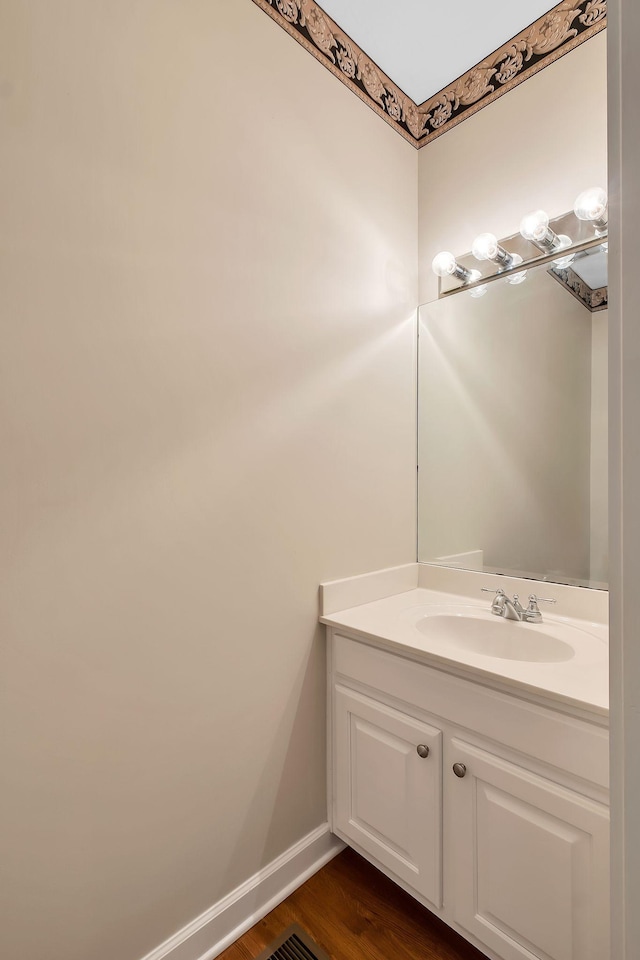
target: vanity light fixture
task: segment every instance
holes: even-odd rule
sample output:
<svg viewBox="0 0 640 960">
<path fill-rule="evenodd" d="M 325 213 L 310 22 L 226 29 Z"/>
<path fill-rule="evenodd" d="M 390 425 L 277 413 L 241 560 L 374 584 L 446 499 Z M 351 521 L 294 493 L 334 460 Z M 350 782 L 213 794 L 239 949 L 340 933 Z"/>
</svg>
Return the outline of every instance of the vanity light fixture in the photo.
<svg viewBox="0 0 640 960">
<path fill-rule="evenodd" d="M 482 233 L 475 238 L 472 247 L 472 253 L 475 258 L 480 261 L 488 260 L 494 262 L 502 269 L 506 269 L 510 267 L 514 264 L 514 256 L 499 244 L 497 238 L 492 233 Z"/>
<path fill-rule="evenodd" d="M 518 254 L 511 254 L 499 244 L 494 234 L 484 233 L 476 237 L 472 246 L 472 252 L 474 257 L 479 260 L 490 260 L 498 265 L 499 270 L 504 270 L 523 262 L 523 258 Z M 526 278 L 526 270 L 508 277 L 506 282 L 512 285 L 521 284 Z"/>
<path fill-rule="evenodd" d="M 523 238 L 531 242 L 540 250 L 545 253 L 549 253 L 562 250 L 572 245 L 570 237 L 564 234 L 558 235 L 549 227 L 549 216 L 544 210 L 540 209 L 527 214 L 522 220 L 520 226 L 520 233 Z M 563 268 L 569 265 L 574 258 L 573 254 L 554 261 L 557 266 Z"/>
<path fill-rule="evenodd" d="M 432 269 L 435 274 L 442 278 L 452 276 L 466 283 L 479 278 L 481 275 L 479 271 L 472 271 L 458 264 L 453 254 L 447 251 L 442 251 L 435 256 L 432 262 Z M 477 276 L 472 275 L 477 274 Z"/>
<path fill-rule="evenodd" d="M 560 237 L 551 230 L 549 226 L 549 216 L 544 210 L 540 209 L 528 214 L 522 218 L 520 226 L 520 233 L 526 239 L 534 243 L 538 248 L 548 253 L 553 251 L 558 248 Z"/>
<path fill-rule="evenodd" d="M 608 199 L 606 191 L 601 188 L 591 188 L 582 192 L 575 201 L 574 208 L 574 213 L 580 220 L 592 222 L 597 235 L 602 235 L 607 231 L 608 225 Z"/>
<path fill-rule="evenodd" d="M 470 270 L 458 264 L 454 255 L 447 251 L 442 251 L 432 260 L 432 268 L 434 273 L 441 278 L 446 277 L 455 277 L 460 280 L 465 284 L 471 283 L 480 279 L 482 275 L 480 271 L 476 270 Z M 473 288 L 470 292 L 470 296 L 475 299 L 484 296 L 488 289 L 487 285 L 483 285 Z"/>
<path fill-rule="evenodd" d="M 443 251 L 432 260 L 432 269 L 440 279 L 438 298 L 466 291 L 474 298 L 483 297 L 491 282 L 501 281 L 514 285 L 520 284 L 526 279 L 528 267 L 550 264 L 549 269 L 565 270 L 588 250 L 606 242 L 608 226 L 608 201 L 606 191 L 600 188 L 592 188 L 582 192 L 575 201 L 574 210 L 551 219 L 544 209 L 536 209 L 522 217 L 520 224 L 520 235 L 512 235 L 500 240 L 491 232 L 480 233 L 473 242 L 470 254 L 466 254 L 458 260 L 451 252 Z M 473 258 L 478 261 L 488 261 L 487 267 L 481 271 L 472 268 Z M 576 223 L 574 216 L 592 226 L 593 232 Z M 568 230 L 571 236 L 555 230 Z"/>
</svg>

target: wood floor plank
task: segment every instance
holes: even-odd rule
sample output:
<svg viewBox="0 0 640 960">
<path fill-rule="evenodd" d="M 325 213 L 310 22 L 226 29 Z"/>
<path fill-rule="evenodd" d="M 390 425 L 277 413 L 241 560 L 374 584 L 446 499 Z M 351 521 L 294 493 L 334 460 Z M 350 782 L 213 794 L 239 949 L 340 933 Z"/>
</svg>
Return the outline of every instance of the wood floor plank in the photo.
<svg viewBox="0 0 640 960">
<path fill-rule="evenodd" d="M 298 923 L 326 952 L 332 960 L 487 960 L 484 956 L 351 849 L 346 849 L 304 884 L 220 956 L 219 960 L 253 960 L 292 923 Z"/>
</svg>

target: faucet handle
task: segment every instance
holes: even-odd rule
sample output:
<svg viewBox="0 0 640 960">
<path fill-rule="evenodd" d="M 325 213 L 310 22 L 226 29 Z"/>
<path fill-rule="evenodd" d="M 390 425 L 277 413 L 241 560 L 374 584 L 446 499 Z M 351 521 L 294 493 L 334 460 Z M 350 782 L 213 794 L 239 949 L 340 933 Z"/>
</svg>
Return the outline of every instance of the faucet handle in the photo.
<svg viewBox="0 0 640 960">
<path fill-rule="evenodd" d="M 529 596 L 529 604 L 525 613 L 525 618 L 527 622 L 538 623 L 542 622 L 542 616 L 538 607 L 538 602 L 556 603 L 556 599 L 537 597 L 534 593 Z"/>
<path fill-rule="evenodd" d="M 501 588 L 494 589 L 482 587 L 481 591 L 495 594 L 491 607 L 491 613 L 497 616 L 502 616 L 507 599 L 505 591 Z"/>
</svg>

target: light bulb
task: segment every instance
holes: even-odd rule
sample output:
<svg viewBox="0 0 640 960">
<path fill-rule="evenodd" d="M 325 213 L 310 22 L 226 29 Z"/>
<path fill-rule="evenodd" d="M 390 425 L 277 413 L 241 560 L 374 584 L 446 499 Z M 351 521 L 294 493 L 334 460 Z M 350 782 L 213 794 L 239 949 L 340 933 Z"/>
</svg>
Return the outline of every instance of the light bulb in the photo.
<svg viewBox="0 0 640 960">
<path fill-rule="evenodd" d="M 454 274 L 457 263 L 454 255 L 447 251 L 442 251 L 435 256 L 432 262 L 432 269 L 435 274 L 440 277 L 450 276 Z"/>
<path fill-rule="evenodd" d="M 512 255 L 499 244 L 495 235 L 488 233 L 483 233 L 476 237 L 472 246 L 472 252 L 475 258 L 479 260 L 489 260 L 497 264 L 500 270 L 511 267 L 513 260 Z"/>
<path fill-rule="evenodd" d="M 608 201 L 606 192 L 601 188 L 591 188 L 582 192 L 575 201 L 574 207 L 574 211 L 577 217 L 582 220 L 592 221 L 601 218 L 607 210 Z"/>
<path fill-rule="evenodd" d="M 492 233 L 484 233 L 477 236 L 472 245 L 472 253 L 475 258 L 479 260 L 494 260 L 498 252 L 499 247 L 497 239 Z"/>
<path fill-rule="evenodd" d="M 582 192 L 575 201 L 574 208 L 575 215 L 581 220 L 593 222 L 597 231 L 604 231 L 608 223 L 608 200 L 606 191 L 601 188 L 591 188 Z"/>
<path fill-rule="evenodd" d="M 522 220 L 520 226 L 520 232 L 523 237 L 530 241 L 540 241 L 544 240 L 549 230 L 549 218 L 546 212 L 540 209 L 526 215 Z"/>
<path fill-rule="evenodd" d="M 549 227 L 549 218 L 546 212 L 542 210 L 537 210 L 523 217 L 520 227 L 520 232 L 523 237 L 545 253 L 556 252 L 571 246 L 572 240 L 567 235 L 558 235 Z M 553 261 L 556 265 L 563 268 L 569 265 L 574 258 L 573 254 Z"/>
<path fill-rule="evenodd" d="M 454 255 L 447 251 L 442 251 L 433 258 L 432 265 L 432 269 L 435 274 L 441 278 L 450 277 L 454 277 L 466 283 L 471 279 L 471 271 L 464 267 L 458 264 Z"/>
</svg>

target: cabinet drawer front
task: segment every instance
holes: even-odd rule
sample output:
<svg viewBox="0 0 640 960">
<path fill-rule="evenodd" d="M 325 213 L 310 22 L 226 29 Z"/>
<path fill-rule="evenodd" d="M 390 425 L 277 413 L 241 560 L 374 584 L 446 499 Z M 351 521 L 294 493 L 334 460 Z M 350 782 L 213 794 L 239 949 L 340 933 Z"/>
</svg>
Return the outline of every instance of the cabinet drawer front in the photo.
<svg viewBox="0 0 640 960">
<path fill-rule="evenodd" d="M 441 799 L 442 735 L 438 729 L 344 688 L 337 687 L 335 693 L 334 749 L 335 753 L 335 824 L 340 831 L 437 907 L 442 905 L 441 856 Z"/>
<path fill-rule="evenodd" d="M 548 960 L 605 960 L 609 955 L 608 920 L 608 854 L 609 820 L 607 808 L 542 778 L 454 737 L 445 752 L 445 786 L 448 797 L 446 839 L 449 845 L 448 876 L 452 877 L 454 920 L 505 960 L 539 957 Z M 466 772 L 459 780 L 452 772 L 453 763 L 465 764 Z"/>
<path fill-rule="evenodd" d="M 350 678 L 424 710 L 430 714 L 464 727 L 547 764 L 551 764 L 567 775 L 580 778 L 607 789 L 609 784 L 609 738 L 607 729 L 551 710 L 449 674 L 336 633 L 333 637 L 333 670 L 336 675 Z"/>
</svg>

